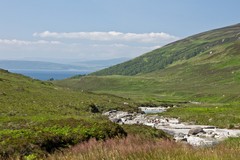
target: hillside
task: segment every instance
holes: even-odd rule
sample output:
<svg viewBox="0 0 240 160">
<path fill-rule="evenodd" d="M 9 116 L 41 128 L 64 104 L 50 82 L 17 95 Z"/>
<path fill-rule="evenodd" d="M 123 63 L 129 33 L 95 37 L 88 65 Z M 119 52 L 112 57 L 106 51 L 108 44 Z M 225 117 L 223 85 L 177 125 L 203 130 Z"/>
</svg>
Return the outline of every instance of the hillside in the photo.
<svg viewBox="0 0 240 160">
<path fill-rule="evenodd" d="M 192 36 L 182 40 L 178 41 L 129 61 L 92 74 L 91 75 L 79 78 L 73 78 L 55 82 L 58 85 L 70 88 L 97 92 L 114 94 L 128 98 L 130 97 L 135 99 L 138 101 L 152 101 L 155 103 L 159 101 L 207 101 L 214 102 L 237 101 L 239 97 L 240 81 L 240 24 L 231 26 L 206 32 Z M 105 76 L 105 74 L 127 74 L 125 76 L 117 75 L 109 75 Z M 133 74 L 134 71 L 138 75 L 130 76 L 128 74 Z"/>
<path fill-rule="evenodd" d="M 238 55 L 239 51 L 240 24 L 236 24 L 238 25 L 234 25 L 218 29 L 202 33 L 192 36 L 167 45 L 163 47 L 150 52 L 143 55 L 134 59 L 121 64 L 116 65 L 112 67 L 98 71 L 90 75 L 134 75 L 156 71 L 163 69 L 167 67 L 172 64 L 174 64 L 179 61 L 184 61 L 200 55 L 201 55 L 204 58 L 209 58 L 210 60 L 215 57 L 222 53 L 227 54 L 225 55 L 231 56 Z"/>
<path fill-rule="evenodd" d="M 101 112 L 105 110 L 117 109 L 126 110 L 134 110 L 135 104 L 129 100 L 115 96 L 105 95 L 99 95 L 83 92 L 76 92 L 58 87 L 55 86 L 51 83 L 32 79 L 18 74 L 14 74 L 4 70 L 0 70 L 0 137 L 0 159 L 10 158 L 17 159 L 16 156 L 26 156 L 31 154 L 44 156 L 58 149 L 70 146 L 93 137 L 97 139 L 103 139 L 109 137 L 124 136 L 126 133 L 121 127 L 110 122 L 100 114 L 96 114 L 96 112 Z"/>
<path fill-rule="evenodd" d="M 74 62 L 71 64 L 78 65 L 87 67 L 91 68 L 89 67 L 95 68 L 95 70 L 101 70 L 99 69 L 104 68 L 112 66 L 117 64 L 122 63 L 130 59 L 128 58 L 123 57 L 121 58 L 108 59 L 98 60 L 94 60 L 84 61 Z"/>
<path fill-rule="evenodd" d="M 231 124 L 239 125 L 240 117 L 239 100 L 240 96 L 239 92 L 240 88 L 240 24 L 202 33 L 179 41 L 168 45 L 152 52 L 139 57 L 131 61 L 100 71 L 88 76 L 82 77 L 77 77 L 55 82 L 55 84 L 75 90 L 84 90 L 99 93 L 104 93 L 111 94 L 131 99 L 137 102 L 154 104 L 169 103 L 177 103 L 183 107 L 171 110 L 162 114 L 163 116 L 179 117 L 185 121 L 193 121 L 198 123 L 222 126 L 227 126 Z M 123 71 L 128 74 L 135 68 L 138 74 L 133 76 L 129 75 L 102 75 L 108 71 L 117 74 L 123 74 L 118 67 L 123 69 L 126 66 Z M 173 59 L 171 63 L 162 63 L 161 59 L 156 62 L 159 57 L 165 57 L 165 60 Z M 214 118 L 214 121 L 207 121 Z M 192 103 L 197 101 L 197 105 Z M 146 64 L 138 68 L 142 64 Z"/>
</svg>

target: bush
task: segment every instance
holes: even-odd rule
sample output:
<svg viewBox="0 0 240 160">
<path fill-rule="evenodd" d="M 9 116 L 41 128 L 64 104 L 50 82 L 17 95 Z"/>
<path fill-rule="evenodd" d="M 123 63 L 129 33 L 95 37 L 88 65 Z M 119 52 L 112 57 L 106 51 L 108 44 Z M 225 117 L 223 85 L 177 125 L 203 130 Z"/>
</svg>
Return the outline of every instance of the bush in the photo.
<svg viewBox="0 0 240 160">
<path fill-rule="evenodd" d="M 94 138 L 98 140 L 104 140 L 108 138 L 119 137 L 125 137 L 126 133 L 122 127 L 109 121 L 99 119 L 79 120 L 71 118 L 66 119 L 58 120 L 50 120 L 48 121 L 29 128 L 15 130 L 7 129 L 0 132 L 0 158 L 4 159 L 7 158 L 26 157 L 30 158 L 34 155 L 38 156 L 43 157 L 57 150 L 61 150 L 62 148 L 66 148 L 84 141 L 88 141 L 89 139 Z"/>
</svg>

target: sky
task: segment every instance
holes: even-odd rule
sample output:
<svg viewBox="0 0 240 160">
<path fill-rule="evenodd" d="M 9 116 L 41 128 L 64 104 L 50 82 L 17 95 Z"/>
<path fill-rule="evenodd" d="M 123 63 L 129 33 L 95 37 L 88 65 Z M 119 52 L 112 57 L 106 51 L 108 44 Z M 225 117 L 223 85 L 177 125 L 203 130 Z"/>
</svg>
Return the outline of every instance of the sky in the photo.
<svg viewBox="0 0 240 160">
<path fill-rule="evenodd" d="M 125 57 L 132 58 L 172 42 L 194 34 L 213 29 L 235 24 L 240 23 L 240 12 L 239 8 L 240 4 L 240 0 L 41 0 L 37 1 L 31 0 L 0 0 L 0 59 L 38 60 L 60 62 L 92 60 L 109 59 Z"/>
</svg>

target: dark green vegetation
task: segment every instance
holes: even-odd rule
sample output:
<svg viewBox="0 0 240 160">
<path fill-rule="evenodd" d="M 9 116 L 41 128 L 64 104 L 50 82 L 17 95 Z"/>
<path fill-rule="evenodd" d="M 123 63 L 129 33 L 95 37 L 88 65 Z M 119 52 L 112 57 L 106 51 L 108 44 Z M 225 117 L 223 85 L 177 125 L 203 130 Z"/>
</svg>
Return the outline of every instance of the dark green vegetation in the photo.
<svg viewBox="0 0 240 160">
<path fill-rule="evenodd" d="M 58 85 L 77 90 L 82 90 L 91 91 L 97 93 L 101 93 L 112 94 L 131 99 L 143 103 L 151 103 L 155 104 L 170 103 L 177 103 L 183 107 L 172 109 L 162 114 L 176 117 L 180 117 L 185 121 L 193 121 L 197 123 L 210 124 L 215 124 L 220 127 L 227 126 L 235 127 L 239 126 L 240 120 L 240 111 L 239 107 L 240 103 L 240 37 L 240 24 L 235 25 L 198 34 L 176 42 L 167 45 L 161 48 L 145 54 L 130 61 L 94 73 L 88 76 L 63 80 L 55 82 Z M 202 102 L 196 105 L 191 103 L 183 104 L 190 101 L 195 102 Z"/>
<path fill-rule="evenodd" d="M 21 75 L 9 73 L 8 71 L 0 70 L 0 159 L 11 157 L 28 156 L 45 156 L 50 153 L 61 148 L 67 147 L 92 138 L 103 139 L 119 136 L 126 136 L 127 133 L 119 126 L 109 121 L 106 117 L 102 117 L 101 114 L 104 110 L 116 109 L 121 110 L 136 110 L 136 105 L 129 100 L 126 99 L 108 95 L 98 95 L 90 93 L 80 92 L 73 91 L 54 86 L 52 83 L 35 80 Z M 124 102 L 129 104 L 127 106 Z"/>
</svg>

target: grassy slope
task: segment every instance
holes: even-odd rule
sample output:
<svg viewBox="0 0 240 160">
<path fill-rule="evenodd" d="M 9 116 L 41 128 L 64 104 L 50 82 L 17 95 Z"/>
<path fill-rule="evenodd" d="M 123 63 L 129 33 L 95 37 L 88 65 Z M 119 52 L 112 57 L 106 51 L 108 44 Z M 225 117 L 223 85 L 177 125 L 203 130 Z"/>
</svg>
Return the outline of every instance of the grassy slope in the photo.
<svg viewBox="0 0 240 160">
<path fill-rule="evenodd" d="M 98 93 L 105 93 L 117 95 L 135 100 L 142 103 L 150 102 L 151 103 L 168 103 L 188 101 L 199 101 L 204 103 L 196 106 L 191 104 L 187 104 L 182 108 L 170 110 L 169 112 L 164 113 L 165 115 L 176 116 L 189 121 L 196 121 L 197 123 L 214 124 L 223 127 L 230 125 L 232 123 L 237 127 L 240 122 L 239 95 L 240 85 L 240 42 L 239 38 L 240 34 L 240 25 L 236 25 L 203 33 L 193 36 L 168 45 L 164 47 L 144 55 L 133 60 L 93 74 L 89 76 L 78 78 L 74 78 L 56 82 L 56 84 L 77 90 L 83 90 L 92 91 Z M 127 72 L 134 68 L 139 69 L 138 64 L 145 68 L 140 70 L 138 74 L 134 76 L 109 75 L 103 76 L 96 76 L 94 75 L 109 74 L 122 74 L 120 67 L 125 67 L 125 71 Z M 165 65 L 163 70 L 160 66 L 162 61 L 158 58 L 167 59 L 163 57 L 173 58 L 177 55 L 177 59 Z M 208 122 L 211 117 L 215 121 Z M 192 58 L 190 53 L 194 53 Z M 158 62 L 154 63 L 157 58 Z M 217 107 L 219 109 L 212 109 Z M 193 51 L 199 51 L 198 53 Z"/>
<path fill-rule="evenodd" d="M 107 95 L 98 95 L 90 93 L 84 92 L 76 92 L 58 87 L 49 82 L 44 82 L 37 80 L 32 79 L 21 75 L 9 73 L 5 71 L 0 70 L 0 86 L 1 88 L 0 93 L 1 105 L 6 107 L 2 108 L 1 106 L 1 115 L 7 115 L 11 114 L 15 116 L 36 116 L 48 113 L 49 114 L 66 115 L 67 112 L 71 115 L 79 115 L 84 111 L 88 111 L 90 104 L 94 104 L 98 106 L 102 110 L 106 110 L 115 108 L 119 107 L 123 109 L 130 108 L 123 105 L 125 101 L 129 103 L 130 107 L 135 105 L 128 100 L 123 98 Z"/>
<path fill-rule="evenodd" d="M 0 70 L 0 152 L 0 159 L 6 157 L 13 156 L 38 154 L 39 155 L 45 155 L 59 148 L 75 144 L 93 137 L 98 139 L 102 139 L 119 135 L 125 135 L 126 132 L 119 126 L 110 122 L 99 114 L 94 114 L 90 112 L 91 106 L 96 106 L 100 111 L 112 109 L 119 109 L 134 110 L 135 104 L 126 99 L 108 95 L 99 95 L 88 93 L 71 91 L 57 87 L 50 83 L 31 79 L 17 74 L 10 73 L 4 70 Z M 124 105 L 124 101 L 128 103 L 128 105 Z"/>
<path fill-rule="evenodd" d="M 153 51 L 128 62 L 111 67 L 92 74 L 86 77 L 74 78 L 56 82 L 59 85 L 75 89 L 81 89 L 90 91 L 101 92 L 136 98 L 137 100 L 150 101 L 161 101 L 170 99 L 175 100 L 184 100 L 216 102 L 233 101 L 238 99 L 240 95 L 238 94 L 240 79 L 240 25 L 235 25 L 195 35 L 168 45 L 162 48 Z M 107 74 L 124 74 L 125 76 L 104 76 Z M 126 76 L 127 75 L 132 75 L 131 70 L 137 71 L 137 76 Z"/>
</svg>

